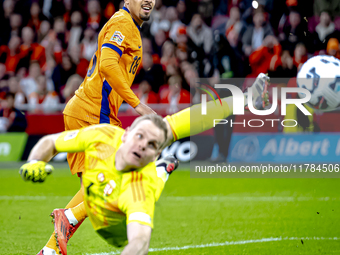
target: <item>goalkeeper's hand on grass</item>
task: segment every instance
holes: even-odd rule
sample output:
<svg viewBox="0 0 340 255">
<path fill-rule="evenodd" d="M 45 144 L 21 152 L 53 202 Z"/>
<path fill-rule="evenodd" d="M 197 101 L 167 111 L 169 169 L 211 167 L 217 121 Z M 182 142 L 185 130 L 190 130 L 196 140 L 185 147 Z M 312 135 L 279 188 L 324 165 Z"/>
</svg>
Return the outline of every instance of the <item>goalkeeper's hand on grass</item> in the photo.
<svg viewBox="0 0 340 255">
<path fill-rule="evenodd" d="M 51 174 L 54 170 L 53 166 L 43 161 L 31 160 L 33 161 L 28 162 L 21 166 L 19 173 L 24 181 L 40 182 L 44 182 L 47 176 Z"/>
</svg>

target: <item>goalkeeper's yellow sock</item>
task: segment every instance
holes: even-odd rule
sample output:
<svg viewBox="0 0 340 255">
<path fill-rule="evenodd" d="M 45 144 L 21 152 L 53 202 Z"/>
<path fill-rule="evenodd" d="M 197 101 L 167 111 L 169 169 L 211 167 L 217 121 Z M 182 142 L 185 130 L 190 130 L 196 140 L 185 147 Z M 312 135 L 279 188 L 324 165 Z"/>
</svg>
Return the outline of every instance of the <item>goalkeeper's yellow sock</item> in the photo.
<svg viewBox="0 0 340 255">
<path fill-rule="evenodd" d="M 173 133 L 174 140 L 176 140 L 198 134 L 207 130 L 213 128 L 215 118 L 216 119 L 224 119 L 233 114 L 233 97 L 222 98 L 222 107 L 218 100 L 215 105 L 214 101 L 207 102 L 207 114 L 202 116 L 201 109 L 201 104 L 194 105 L 170 116 L 167 116 L 166 119 L 169 123 Z"/>
<path fill-rule="evenodd" d="M 84 202 L 81 203 L 75 207 L 71 208 L 71 210 L 74 216 L 78 222 L 80 222 L 84 220 L 87 216 L 86 208 L 85 207 Z"/>
<path fill-rule="evenodd" d="M 75 207 L 84 201 L 83 196 L 84 198 L 84 190 L 82 186 L 81 188 L 71 200 L 66 206 L 65 208 L 67 209 L 70 208 Z M 54 250 L 59 254 L 59 249 L 57 248 L 55 236 L 55 232 L 54 231 L 49 240 L 45 246 Z"/>
<path fill-rule="evenodd" d="M 56 254 L 60 254 L 59 250 L 56 244 L 55 233 L 54 231 L 46 245 L 44 246 L 49 248 L 52 249 L 58 253 Z"/>
</svg>

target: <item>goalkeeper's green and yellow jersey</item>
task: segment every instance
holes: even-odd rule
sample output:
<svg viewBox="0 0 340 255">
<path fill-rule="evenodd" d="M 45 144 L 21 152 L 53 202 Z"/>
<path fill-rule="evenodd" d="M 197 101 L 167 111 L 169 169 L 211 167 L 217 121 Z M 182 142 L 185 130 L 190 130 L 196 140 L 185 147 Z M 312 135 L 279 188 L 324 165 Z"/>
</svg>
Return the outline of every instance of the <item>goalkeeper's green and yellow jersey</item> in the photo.
<svg viewBox="0 0 340 255">
<path fill-rule="evenodd" d="M 115 159 L 116 153 L 122 143 L 121 138 L 125 131 L 122 128 L 106 124 L 100 124 L 87 127 L 83 129 L 63 132 L 56 141 L 56 148 L 58 152 L 85 152 L 85 171 L 82 176 L 85 193 L 84 200 L 88 214 L 93 226 L 103 236 L 107 235 L 102 232 L 107 232 L 108 238 L 113 238 L 111 243 L 117 246 L 125 245 L 119 241 L 123 234 L 126 239 L 126 225 L 132 222 L 136 222 L 153 227 L 153 220 L 155 203 L 158 199 L 164 187 L 166 178 L 166 174 L 156 170 L 155 162 L 152 162 L 143 168 L 127 172 L 117 171 L 115 167 Z M 116 233 L 112 233 L 112 230 L 107 229 L 112 226 Z"/>
</svg>

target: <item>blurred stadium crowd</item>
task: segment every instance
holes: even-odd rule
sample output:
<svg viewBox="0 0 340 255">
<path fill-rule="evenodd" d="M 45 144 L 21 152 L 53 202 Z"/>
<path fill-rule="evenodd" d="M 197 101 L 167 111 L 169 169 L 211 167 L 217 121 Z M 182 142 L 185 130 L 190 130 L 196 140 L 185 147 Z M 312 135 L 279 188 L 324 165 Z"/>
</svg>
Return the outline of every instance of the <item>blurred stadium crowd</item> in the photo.
<svg viewBox="0 0 340 255">
<path fill-rule="evenodd" d="M 157 0 L 149 21 L 144 23 L 141 30 L 143 45 L 143 60 L 132 88 L 144 104 L 170 104 L 170 109 L 177 110 L 176 105 L 190 103 L 190 98 L 195 102 L 199 100 L 199 92 L 195 95 L 190 94 L 190 79 L 198 77 L 210 78 L 212 84 L 216 83 L 222 78 L 245 77 L 256 77 L 260 72 L 269 73 L 269 77 L 294 77 L 302 64 L 312 55 L 325 54 L 339 57 L 340 23 L 340 0 L 190 0 Z M 0 12 L 1 27 L 0 34 L 0 95 L 1 105 L 0 116 L 8 118 L 6 126 L 22 111 L 35 112 L 60 112 L 79 86 L 87 73 L 88 64 L 97 48 L 97 36 L 103 25 L 122 6 L 124 2 L 103 0 L 4 0 Z"/>
</svg>

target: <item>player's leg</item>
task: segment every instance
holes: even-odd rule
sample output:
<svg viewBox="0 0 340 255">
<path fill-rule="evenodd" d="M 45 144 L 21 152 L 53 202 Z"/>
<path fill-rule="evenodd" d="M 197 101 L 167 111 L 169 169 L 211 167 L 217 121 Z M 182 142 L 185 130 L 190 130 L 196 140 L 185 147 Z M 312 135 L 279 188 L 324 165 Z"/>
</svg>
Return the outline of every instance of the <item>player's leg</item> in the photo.
<svg viewBox="0 0 340 255">
<path fill-rule="evenodd" d="M 54 254 L 59 254 L 59 250 L 57 244 L 55 236 L 55 232 L 53 232 L 49 240 L 43 249 L 45 255 Z M 82 187 L 65 207 L 66 208 L 73 208 L 77 206 L 81 203 L 83 202 L 84 192 Z M 78 214 L 76 213 L 80 222 L 82 222 L 82 216 L 78 216 Z M 77 226 L 77 228 L 79 227 L 81 223 Z M 82 212 L 80 212 L 80 215 L 82 215 Z"/>
<path fill-rule="evenodd" d="M 84 170 L 84 163 L 85 157 L 84 153 L 69 153 L 67 156 L 68 161 L 72 174 L 79 173 Z M 64 116 L 65 130 L 72 130 L 81 128 L 90 125 L 90 123 L 68 116 Z M 45 255 L 54 254 L 58 254 L 59 250 L 57 245 L 56 234 L 57 233 L 53 232 L 49 240 L 43 249 Z M 76 194 L 66 206 L 65 209 L 72 208 L 77 206 L 84 201 L 84 192 L 82 186 Z M 73 230 L 76 231 L 86 217 L 86 212 L 85 207 L 81 207 L 75 212 L 75 216 L 79 222 Z"/>
<path fill-rule="evenodd" d="M 222 106 L 219 104 L 215 104 L 213 101 L 207 102 L 207 114 L 202 116 L 201 111 L 201 104 L 194 105 L 170 116 L 167 116 L 165 119 L 168 123 L 170 125 L 173 137 L 173 141 L 201 133 L 212 128 L 214 123 L 214 119 L 224 119 L 231 115 L 232 115 L 233 99 L 232 97 L 222 98 Z"/>
<path fill-rule="evenodd" d="M 194 105 L 179 112 L 165 118 L 165 120 L 168 124 L 168 126 L 172 132 L 169 132 L 168 141 L 170 143 L 176 140 L 198 134 L 210 129 L 214 127 L 214 120 L 223 120 L 232 115 L 233 113 L 233 97 L 221 98 L 222 106 L 219 104 L 215 104 L 213 101 L 207 102 L 206 111 L 208 112 L 204 115 L 201 113 L 201 104 Z M 260 74 L 252 86 L 252 101 L 254 106 L 259 109 L 269 101 L 266 95 L 268 82 L 269 77 L 263 74 Z M 246 106 L 247 104 L 247 100 L 244 100 Z"/>
</svg>

